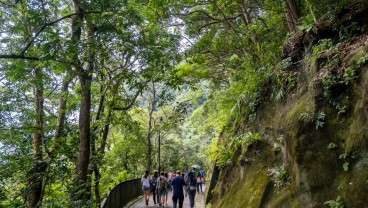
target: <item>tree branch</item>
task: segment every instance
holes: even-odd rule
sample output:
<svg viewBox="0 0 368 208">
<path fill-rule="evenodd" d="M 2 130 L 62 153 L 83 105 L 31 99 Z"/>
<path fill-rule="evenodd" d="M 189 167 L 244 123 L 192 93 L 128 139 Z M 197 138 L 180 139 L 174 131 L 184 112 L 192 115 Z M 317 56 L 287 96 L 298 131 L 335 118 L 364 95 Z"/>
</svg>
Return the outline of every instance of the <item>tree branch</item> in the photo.
<svg viewBox="0 0 368 208">
<path fill-rule="evenodd" d="M 95 13 L 101 13 L 101 11 L 92 11 L 88 12 L 83 12 L 70 14 L 62 17 L 54 21 L 46 23 L 43 25 L 41 27 L 37 32 L 28 43 L 27 40 L 29 37 L 26 38 L 25 42 L 27 42 L 26 46 L 23 49 L 19 54 L 20 55 L 12 54 L 9 55 L 5 54 L 0 54 L 0 59 L 16 59 L 35 60 L 40 60 L 40 58 L 38 57 L 31 57 L 25 56 L 25 53 L 29 48 L 35 40 L 40 34 L 40 33 L 44 31 L 46 27 L 51 26 L 63 20 L 71 17 L 77 15 Z"/>
<path fill-rule="evenodd" d="M 43 25 L 41 27 L 37 32 L 27 44 L 20 53 L 20 55 L 24 55 L 25 53 L 29 48 L 35 40 L 39 35 L 46 27 L 51 26 L 65 19 L 70 18 L 73 16 L 85 14 L 96 13 L 101 13 L 101 11 L 92 11 L 88 12 L 82 12 L 70 14 L 62 17 L 54 21 L 46 23 Z"/>
<path fill-rule="evenodd" d="M 33 60 L 40 60 L 40 58 L 38 57 L 29 57 L 22 55 L 17 55 L 13 54 L 7 55 L 1 55 L 0 53 L 0 59 L 18 59 Z"/>
<path fill-rule="evenodd" d="M 138 90 L 134 97 L 128 105 L 121 107 L 114 107 L 111 109 L 116 110 L 120 110 L 124 111 L 130 109 L 132 107 L 140 93 L 141 93 L 142 90 L 140 90 L 142 89 Z"/>
</svg>

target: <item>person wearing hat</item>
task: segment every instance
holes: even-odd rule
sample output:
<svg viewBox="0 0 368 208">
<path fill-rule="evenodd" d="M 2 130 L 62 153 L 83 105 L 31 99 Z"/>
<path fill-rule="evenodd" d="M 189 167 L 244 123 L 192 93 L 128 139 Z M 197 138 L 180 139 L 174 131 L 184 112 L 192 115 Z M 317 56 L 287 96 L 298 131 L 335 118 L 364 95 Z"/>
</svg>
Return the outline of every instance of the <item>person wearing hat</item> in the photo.
<svg viewBox="0 0 368 208">
<path fill-rule="evenodd" d="M 186 185 L 184 180 L 180 175 L 180 170 L 178 170 L 177 172 L 176 170 L 177 176 L 174 177 L 172 181 L 172 188 L 173 192 L 172 196 L 173 204 L 173 208 L 177 208 L 177 202 L 179 199 L 179 208 L 182 208 L 183 206 L 184 196 L 184 192 L 186 192 Z"/>
</svg>

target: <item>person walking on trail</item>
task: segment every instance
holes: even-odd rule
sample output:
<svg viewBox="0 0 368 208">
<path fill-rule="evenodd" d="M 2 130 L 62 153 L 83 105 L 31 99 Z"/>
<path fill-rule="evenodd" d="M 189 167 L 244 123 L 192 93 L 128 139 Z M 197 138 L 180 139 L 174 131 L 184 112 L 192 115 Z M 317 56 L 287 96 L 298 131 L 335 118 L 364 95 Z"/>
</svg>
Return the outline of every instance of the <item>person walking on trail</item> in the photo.
<svg viewBox="0 0 368 208">
<path fill-rule="evenodd" d="M 169 180 L 168 175 L 168 173 L 165 173 L 165 176 L 168 180 L 168 182 L 165 195 L 165 204 L 168 205 L 167 200 L 168 202 L 168 194 L 170 190 L 171 186 L 171 180 Z"/>
<path fill-rule="evenodd" d="M 168 184 L 170 190 L 171 188 L 171 183 L 174 176 L 175 175 L 171 169 L 170 170 L 167 174 Z"/>
<path fill-rule="evenodd" d="M 194 174 L 193 172 L 189 172 L 188 177 L 186 183 L 187 184 L 186 195 L 188 194 L 189 195 L 190 207 L 193 208 L 194 208 L 194 202 L 197 186 L 197 182 L 194 176 Z"/>
<path fill-rule="evenodd" d="M 164 207 L 165 197 L 167 187 L 168 183 L 167 184 L 167 179 L 164 175 L 164 172 L 161 172 L 160 176 L 158 180 L 157 187 L 159 199 L 158 201 L 159 205 L 160 206 Z"/>
<path fill-rule="evenodd" d="M 183 206 L 184 196 L 184 192 L 186 189 L 186 185 L 184 180 L 183 177 L 182 178 L 179 170 L 175 173 L 177 173 L 177 176 L 174 177 L 172 181 L 172 188 L 173 192 L 172 196 L 173 204 L 173 208 L 177 208 L 177 203 L 179 199 L 179 208 L 182 208 Z"/>
<path fill-rule="evenodd" d="M 203 179 L 200 173 L 201 172 L 198 172 L 196 177 L 197 185 L 196 187 L 197 189 L 198 194 L 200 192 L 198 191 L 203 192 L 202 189 L 202 179 Z"/>
<path fill-rule="evenodd" d="M 151 191 L 153 195 L 154 206 L 155 205 L 159 202 L 159 196 L 157 192 L 157 180 L 159 176 L 157 169 L 156 171 L 155 169 L 154 174 L 151 180 Z"/>
<path fill-rule="evenodd" d="M 142 184 L 142 189 L 144 193 L 144 197 L 145 199 L 146 205 L 148 205 L 150 194 L 150 190 L 151 186 L 150 188 L 151 179 L 149 174 L 149 170 L 146 170 L 144 175 L 143 175 L 141 180 Z"/>
<path fill-rule="evenodd" d="M 205 184 L 205 173 L 203 169 L 198 172 L 200 173 L 202 180 L 202 184 Z"/>
</svg>

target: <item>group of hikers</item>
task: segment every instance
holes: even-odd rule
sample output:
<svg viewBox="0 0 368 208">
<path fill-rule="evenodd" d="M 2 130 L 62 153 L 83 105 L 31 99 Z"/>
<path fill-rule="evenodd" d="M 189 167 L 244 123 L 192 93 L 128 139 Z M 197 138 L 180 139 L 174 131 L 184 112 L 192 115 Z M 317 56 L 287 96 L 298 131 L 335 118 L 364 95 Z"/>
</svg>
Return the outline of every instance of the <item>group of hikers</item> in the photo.
<svg viewBox="0 0 368 208">
<path fill-rule="evenodd" d="M 168 204 L 168 195 L 169 191 L 173 191 L 172 195 L 173 207 L 176 208 L 178 203 L 179 208 L 183 208 L 184 197 L 189 196 L 190 206 L 192 208 L 194 207 L 194 201 L 196 192 L 203 192 L 202 188 L 202 184 L 205 182 L 204 177 L 205 175 L 203 169 L 197 172 L 194 167 L 193 170 L 186 173 L 185 174 L 178 170 L 174 173 L 171 169 L 168 173 L 160 172 L 160 176 L 158 170 L 155 170 L 152 176 L 147 169 L 141 179 L 142 185 L 142 189 L 144 193 L 144 197 L 146 205 L 148 205 L 151 192 L 153 195 L 153 201 L 155 206 L 161 206 L 163 207 Z"/>
</svg>

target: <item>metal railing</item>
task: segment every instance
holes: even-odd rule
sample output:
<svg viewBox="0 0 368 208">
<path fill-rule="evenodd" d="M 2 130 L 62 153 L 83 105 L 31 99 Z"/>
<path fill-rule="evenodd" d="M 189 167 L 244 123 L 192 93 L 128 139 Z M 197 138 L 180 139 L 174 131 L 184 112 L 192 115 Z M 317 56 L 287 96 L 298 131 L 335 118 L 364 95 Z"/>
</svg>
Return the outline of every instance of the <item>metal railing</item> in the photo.
<svg viewBox="0 0 368 208">
<path fill-rule="evenodd" d="M 137 179 L 133 179 L 121 182 L 115 186 L 108 192 L 107 197 L 103 200 L 99 206 L 101 208 L 122 208 L 134 199 L 138 197 L 143 194 L 142 190 L 142 186 L 139 178 Z"/>
</svg>

